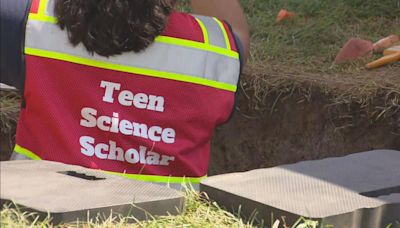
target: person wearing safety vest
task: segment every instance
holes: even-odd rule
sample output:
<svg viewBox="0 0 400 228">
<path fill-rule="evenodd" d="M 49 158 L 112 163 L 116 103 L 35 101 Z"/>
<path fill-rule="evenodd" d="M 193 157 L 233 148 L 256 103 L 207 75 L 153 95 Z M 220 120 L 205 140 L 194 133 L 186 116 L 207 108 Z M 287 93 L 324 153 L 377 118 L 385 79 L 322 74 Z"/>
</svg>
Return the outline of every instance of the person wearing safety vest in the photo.
<svg viewBox="0 0 400 228">
<path fill-rule="evenodd" d="M 248 29 L 239 3 L 235 0 L 192 0 L 193 15 L 173 11 L 175 0 L 1 0 L 1 68 L 2 82 L 17 87 L 23 94 L 15 147 L 12 159 L 40 159 L 78 165 L 140 180 L 158 183 L 180 184 L 187 181 L 196 186 L 207 175 L 211 139 L 215 128 L 228 120 L 232 112 L 242 63 L 248 54 L 249 46 Z"/>
</svg>

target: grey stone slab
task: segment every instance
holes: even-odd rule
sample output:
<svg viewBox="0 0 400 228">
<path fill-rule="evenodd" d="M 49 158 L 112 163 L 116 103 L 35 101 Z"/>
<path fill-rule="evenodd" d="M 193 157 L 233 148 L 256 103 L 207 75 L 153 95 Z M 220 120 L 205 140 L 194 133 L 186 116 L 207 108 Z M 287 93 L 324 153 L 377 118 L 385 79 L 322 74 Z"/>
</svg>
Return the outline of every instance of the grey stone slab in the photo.
<svg viewBox="0 0 400 228">
<path fill-rule="evenodd" d="M 79 220 L 95 219 L 98 215 L 108 218 L 111 214 L 117 216 L 133 216 L 140 220 L 146 219 L 149 215 L 155 216 L 172 214 L 173 216 L 184 210 L 184 197 L 182 193 L 166 187 L 140 181 L 132 180 L 94 170 L 76 166 L 53 162 L 24 160 L 25 161 L 9 161 L 0 163 L 1 174 L 0 197 L 2 204 L 13 202 L 24 210 L 37 212 L 44 218 L 49 212 L 53 219 L 54 224 L 73 222 Z"/>
<path fill-rule="evenodd" d="M 307 161 L 289 165 L 284 165 L 272 168 L 254 170 L 246 172 L 226 174 L 210 177 L 201 183 L 200 190 L 206 192 L 210 198 L 229 210 L 238 211 L 239 207 L 243 216 L 248 218 L 255 209 L 258 213 L 258 219 L 264 220 L 267 225 L 272 224 L 272 213 L 276 219 L 286 215 L 287 222 L 293 222 L 300 217 L 312 218 L 324 224 L 330 224 L 336 227 L 384 227 L 392 222 L 400 221 L 400 151 L 386 150 L 376 150 L 368 152 L 354 154 L 343 157 L 325 159 L 314 161 Z"/>
</svg>

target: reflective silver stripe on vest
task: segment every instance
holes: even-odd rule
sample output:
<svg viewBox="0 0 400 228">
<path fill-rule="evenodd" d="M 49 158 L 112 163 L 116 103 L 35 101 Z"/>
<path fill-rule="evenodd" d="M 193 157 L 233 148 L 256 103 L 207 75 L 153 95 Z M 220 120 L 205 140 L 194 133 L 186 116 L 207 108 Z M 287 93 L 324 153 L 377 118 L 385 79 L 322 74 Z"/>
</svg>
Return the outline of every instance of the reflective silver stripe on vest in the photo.
<svg viewBox="0 0 400 228">
<path fill-rule="evenodd" d="M 67 54 L 79 57 L 101 61 L 108 62 L 125 66 L 136 67 L 186 75 L 194 77 L 207 79 L 236 86 L 238 81 L 240 68 L 240 64 L 237 59 L 204 50 L 193 48 L 158 42 L 154 43 L 143 52 L 139 53 L 127 53 L 108 58 L 97 55 L 90 55 L 85 48 L 81 44 L 75 47 L 70 44 L 68 39 L 67 32 L 62 30 L 55 24 L 32 20 L 28 20 L 26 32 L 26 38 L 25 47 Z"/>
<path fill-rule="evenodd" d="M 54 17 L 55 1 L 53 0 L 48 0 L 46 5 L 45 12 L 44 11 L 45 15 L 49 16 Z M 43 1 L 45 0 L 40 0 Z"/>
<path fill-rule="evenodd" d="M 10 159 L 9 159 L 10 161 L 19 160 L 33 160 L 21 154 L 14 151 L 11 155 Z"/>
<path fill-rule="evenodd" d="M 212 17 L 208 17 L 199 15 L 192 15 L 196 18 L 201 21 L 204 25 L 208 33 L 208 38 L 211 45 L 217 46 L 222 48 L 226 48 L 227 46 L 226 42 L 225 41 L 224 34 L 221 28 L 216 21 Z"/>
</svg>

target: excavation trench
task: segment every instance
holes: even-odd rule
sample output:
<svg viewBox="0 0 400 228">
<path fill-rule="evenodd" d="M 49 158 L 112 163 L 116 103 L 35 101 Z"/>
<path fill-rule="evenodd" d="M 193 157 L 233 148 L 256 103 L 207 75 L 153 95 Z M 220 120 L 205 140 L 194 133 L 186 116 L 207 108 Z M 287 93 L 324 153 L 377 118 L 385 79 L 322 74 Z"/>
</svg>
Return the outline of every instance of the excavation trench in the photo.
<svg viewBox="0 0 400 228">
<path fill-rule="evenodd" d="M 270 167 L 282 164 L 293 163 L 304 160 L 320 159 L 328 157 L 348 155 L 347 154 L 376 149 L 395 149 L 400 150 L 400 116 L 398 112 L 384 118 L 376 118 L 373 105 L 365 106 L 354 102 L 339 104 L 332 104 L 332 97 L 328 94 L 323 93 L 318 87 L 314 87 L 308 95 L 294 92 L 286 96 L 279 91 L 266 96 L 259 111 L 255 111 L 251 101 L 242 93 L 238 100 L 236 111 L 231 120 L 216 131 L 213 141 L 210 168 L 210 175 L 238 171 L 244 171 L 264 167 Z"/>
<path fill-rule="evenodd" d="M 304 94 L 304 90 L 297 90 L 283 93 L 278 91 L 270 93 L 263 99 L 256 102 L 248 96 L 252 91 L 241 92 L 238 97 L 234 114 L 228 123 L 217 129 L 213 137 L 209 175 L 231 172 L 249 170 L 264 167 L 268 167 L 305 160 L 318 159 L 335 156 L 341 156 L 352 153 L 376 149 L 395 149 L 400 150 L 400 112 L 392 112 L 389 116 L 377 118 L 375 113 L 376 105 L 362 105 L 355 102 L 332 105 L 332 97 L 317 87 L 313 87 Z M 7 160 L 13 147 L 15 130 L 15 116 L 17 112 L 2 113 L 3 122 L 0 142 L 1 160 Z M 7 108 L 11 110 L 18 108 L 19 104 L 13 104 L 15 108 Z M 13 121 L 6 119 L 13 115 Z M 375 99 L 378 104 L 383 102 Z M 381 96 L 377 93 L 378 98 Z"/>
</svg>

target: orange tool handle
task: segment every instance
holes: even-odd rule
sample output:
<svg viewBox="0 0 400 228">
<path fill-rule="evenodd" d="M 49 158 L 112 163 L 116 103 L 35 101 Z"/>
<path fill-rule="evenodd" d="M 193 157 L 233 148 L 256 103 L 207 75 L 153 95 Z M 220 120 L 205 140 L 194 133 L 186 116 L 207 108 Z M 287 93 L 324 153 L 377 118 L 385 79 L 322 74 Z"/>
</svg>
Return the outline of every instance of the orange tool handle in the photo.
<svg viewBox="0 0 400 228">
<path fill-rule="evenodd" d="M 385 56 L 388 55 L 395 54 L 396 52 L 400 52 L 400 44 L 399 42 L 397 46 L 394 46 L 385 50 L 383 53 Z"/>
<path fill-rule="evenodd" d="M 393 63 L 397 61 L 400 61 L 400 52 L 396 52 L 396 53 L 389 55 L 383 57 L 377 60 L 367 64 L 366 67 L 369 69 L 377 68 L 383 66 L 387 64 Z"/>
</svg>

